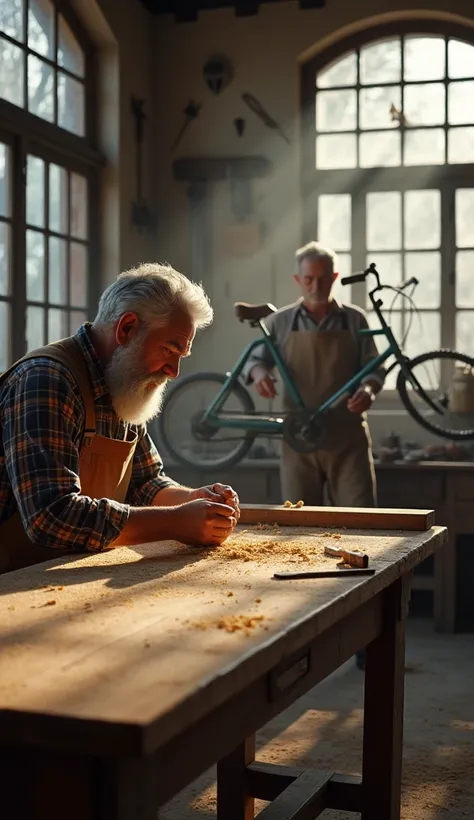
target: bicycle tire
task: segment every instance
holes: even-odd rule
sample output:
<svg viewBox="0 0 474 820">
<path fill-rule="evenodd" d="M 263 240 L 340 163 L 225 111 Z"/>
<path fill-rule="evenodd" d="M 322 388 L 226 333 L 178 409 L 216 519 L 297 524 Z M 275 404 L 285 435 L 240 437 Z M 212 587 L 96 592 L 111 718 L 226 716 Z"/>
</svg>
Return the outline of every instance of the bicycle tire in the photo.
<svg viewBox="0 0 474 820">
<path fill-rule="evenodd" d="M 256 437 L 255 433 L 247 432 L 243 437 L 240 445 L 229 458 L 221 458 L 213 462 L 200 463 L 196 457 L 188 457 L 176 447 L 169 437 L 166 430 L 166 414 L 169 410 L 173 401 L 179 393 L 188 388 L 190 384 L 202 382 L 216 382 L 216 394 L 228 377 L 224 375 L 212 372 L 202 372 L 184 377 L 177 382 L 167 391 L 158 420 L 157 427 L 158 434 L 169 454 L 173 458 L 181 465 L 202 470 L 213 470 L 217 467 L 222 468 L 231 467 L 240 462 L 249 451 Z M 242 405 L 244 413 L 255 413 L 255 406 L 251 396 L 244 386 L 235 381 L 231 392 L 237 396 Z"/>
<path fill-rule="evenodd" d="M 397 378 L 397 389 L 403 404 L 410 416 L 425 429 L 434 434 L 440 437 L 455 441 L 467 441 L 474 440 L 474 429 L 462 431 L 448 430 L 444 430 L 436 425 L 429 422 L 425 417 L 421 415 L 413 405 L 410 399 L 410 394 L 407 388 L 407 381 L 401 369 Z M 455 358 L 474 368 L 474 359 L 468 356 L 449 349 L 441 349 L 423 354 L 406 361 L 406 366 L 410 370 L 419 365 L 429 361 Z"/>
</svg>

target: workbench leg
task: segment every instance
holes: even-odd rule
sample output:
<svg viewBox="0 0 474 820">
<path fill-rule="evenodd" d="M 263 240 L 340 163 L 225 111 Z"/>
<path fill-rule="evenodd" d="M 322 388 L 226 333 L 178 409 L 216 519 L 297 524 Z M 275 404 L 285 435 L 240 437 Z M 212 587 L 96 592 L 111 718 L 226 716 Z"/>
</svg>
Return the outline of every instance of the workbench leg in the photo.
<svg viewBox="0 0 474 820">
<path fill-rule="evenodd" d="M 405 627 L 410 591 L 410 577 L 399 580 L 384 592 L 383 621 L 383 632 L 367 646 L 366 655 L 362 789 L 363 804 L 362 820 L 400 820 L 401 784 L 403 732 L 405 637 Z"/>
<path fill-rule="evenodd" d="M 255 760 L 255 735 L 251 735 L 229 755 L 217 763 L 217 820 L 254 820 L 254 798 L 249 795 L 247 787 L 247 777 L 246 772 L 247 766 Z"/>
</svg>

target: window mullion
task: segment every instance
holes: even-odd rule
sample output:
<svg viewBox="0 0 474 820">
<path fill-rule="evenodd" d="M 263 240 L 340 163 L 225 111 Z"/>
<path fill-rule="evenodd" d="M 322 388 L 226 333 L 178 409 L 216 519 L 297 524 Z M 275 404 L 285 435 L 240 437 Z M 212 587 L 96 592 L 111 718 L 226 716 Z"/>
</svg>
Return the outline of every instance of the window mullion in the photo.
<svg viewBox="0 0 474 820">
<path fill-rule="evenodd" d="M 456 318 L 455 292 L 456 288 L 455 261 L 456 246 L 455 233 L 455 190 L 453 185 L 442 186 L 441 211 L 442 244 L 441 249 L 441 268 L 442 272 L 441 281 L 441 347 L 456 348 L 456 336 L 455 332 Z"/>
</svg>

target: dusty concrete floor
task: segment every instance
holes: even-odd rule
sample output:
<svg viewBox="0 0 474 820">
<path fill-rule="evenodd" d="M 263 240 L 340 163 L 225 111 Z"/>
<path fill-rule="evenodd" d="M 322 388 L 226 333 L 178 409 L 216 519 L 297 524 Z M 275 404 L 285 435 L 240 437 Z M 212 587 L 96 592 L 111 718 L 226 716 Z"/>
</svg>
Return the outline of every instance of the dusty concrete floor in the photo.
<svg viewBox="0 0 474 820">
<path fill-rule="evenodd" d="M 447 636 L 433 633 L 431 620 L 409 620 L 407 654 L 403 795 L 402 820 L 459 820 L 474 817 L 474 635 Z M 266 726 L 258 735 L 258 760 L 326 769 L 359 774 L 362 732 L 363 674 L 350 662 Z M 159 820 L 210 820 L 215 817 L 215 770 L 210 770 L 161 810 Z M 326 811 L 322 816 L 328 820 L 358 820 L 359 814 Z M 257 811 L 267 804 L 259 803 Z"/>
</svg>

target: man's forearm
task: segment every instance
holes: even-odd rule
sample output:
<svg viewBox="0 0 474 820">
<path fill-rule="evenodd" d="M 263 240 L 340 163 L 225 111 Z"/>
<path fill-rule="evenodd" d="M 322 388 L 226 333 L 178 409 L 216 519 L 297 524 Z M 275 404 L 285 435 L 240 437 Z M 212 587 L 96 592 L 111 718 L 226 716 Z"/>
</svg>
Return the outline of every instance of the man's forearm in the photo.
<svg viewBox="0 0 474 820">
<path fill-rule="evenodd" d="M 369 377 L 363 381 L 363 386 L 369 386 L 375 396 L 381 391 L 383 386 L 378 379 L 372 379 Z"/>
<path fill-rule="evenodd" d="M 140 508 L 131 507 L 129 517 L 119 537 L 115 540 L 111 546 L 115 547 L 124 546 L 132 546 L 137 544 L 168 540 L 174 540 L 176 526 L 173 522 L 171 504 L 166 509 L 157 509 L 156 506 Z"/>
<path fill-rule="evenodd" d="M 190 495 L 193 489 L 180 485 L 169 486 L 159 490 L 156 494 L 153 500 L 153 507 L 167 507 L 180 505 L 190 500 Z"/>
</svg>

